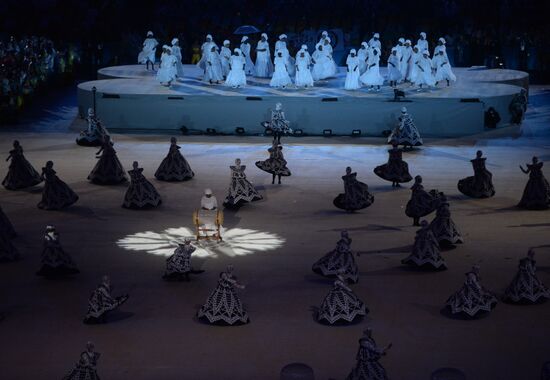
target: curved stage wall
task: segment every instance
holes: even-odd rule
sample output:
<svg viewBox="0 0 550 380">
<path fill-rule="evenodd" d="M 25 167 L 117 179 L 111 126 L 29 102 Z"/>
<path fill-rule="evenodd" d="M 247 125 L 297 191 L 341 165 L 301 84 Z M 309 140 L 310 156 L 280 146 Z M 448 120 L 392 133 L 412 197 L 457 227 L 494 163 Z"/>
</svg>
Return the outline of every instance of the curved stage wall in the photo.
<svg viewBox="0 0 550 380">
<path fill-rule="evenodd" d="M 363 135 L 380 136 L 383 131 L 393 127 L 402 106 L 406 106 L 424 136 L 449 137 L 474 134 L 484 131 L 484 112 L 490 107 L 494 107 L 500 115 L 502 120 L 497 127 L 506 127 L 511 119 L 508 108 L 512 99 L 528 82 L 528 73 L 509 70 L 480 70 L 454 69 L 459 80 L 450 87 L 442 87 L 429 91 L 416 92 L 403 86 L 407 98 L 400 102 L 393 102 L 393 90 L 386 85 L 380 92 L 370 92 L 366 89 L 347 91 L 342 89 L 345 73 L 342 69 L 337 78 L 318 83 L 313 90 L 280 90 L 269 88 L 269 80 L 252 78 L 245 89 L 232 89 L 221 85 L 211 86 L 200 81 L 201 72 L 193 66 L 185 66 L 186 77 L 169 89 L 158 84 L 153 74 L 136 65 L 102 69 L 98 73 L 100 78 L 113 78 L 82 83 L 78 87 L 79 110 L 82 116 L 93 103 L 92 87 L 97 87 L 96 100 L 97 113 L 108 128 L 118 130 L 178 130 L 182 127 L 205 132 L 207 128 L 214 128 L 217 133 L 234 134 L 237 127 L 244 128 L 245 133 L 263 133 L 260 122 L 269 119 L 270 111 L 277 102 L 281 102 L 293 129 L 301 129 L 305 134 L 320 135 L 324 129 L 331 129 L 334 135 L 350 135 L 352 130 L 359 129 Z"/>
</svg>

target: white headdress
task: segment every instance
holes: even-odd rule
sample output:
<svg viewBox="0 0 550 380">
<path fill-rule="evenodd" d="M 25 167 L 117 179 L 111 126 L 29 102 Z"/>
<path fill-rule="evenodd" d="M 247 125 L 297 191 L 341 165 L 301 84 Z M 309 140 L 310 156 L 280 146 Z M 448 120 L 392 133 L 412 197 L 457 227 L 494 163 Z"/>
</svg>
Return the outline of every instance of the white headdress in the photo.
<svg viewBox="0 0 550 380">
<path fill-rule="evenodd" d="M 223 45 L 230 44 L 230 41 L 228 40 L 224 40 L 223 43 Z"/>
<path fill-rule="evenodd" d="M 411 40 L 407 39 L 406 41 L 405 39 L 405 44 L 407 44 L 408 42 L 409 45 L 412 44 Z"/>
<path fill-rule="evenodd" d="M 164 49 L 168 49 L 169 47 L 169 46 L 165 44 L 165 46 L 164 44 L 162 48 Z"/>
<path fill-rule="evenodd" d="M 353 54 L 351 53 L 356 54 L 356 49 L 351 49 L 350 52 L 350 54 Z"/>
<path fill-rule="evenodd" d="M 362 43 L 361 41 L 361 46 L 363 46 L 368 47 L 368 43 L 364 41 Z"/>
<path fill-rule="evenodd" d="M 420 35 L 424 38 L 426 38 L 426 33 L 425 32 L 421 32 Z"/>
<path fill-rule="evenodd" d="M 167 50 L 171 53 L 172 52 L 172 48 L 169 46 L 167 46 L 166 49 Z"/>
<path fill-rule="evenodd" d="M 402 107 L 401 110 L 402 113 L 407 113 L 407 108 L 406 107 Z"/>
<path fill-rule="evenodd" d="M 213 38 L 211 34 L 207 34 L 206 36 L 207 40 L 208 38 L 213 39 Z"/>
<path fill-rule="evenodd" d="M 380 38 L 380 37 L 379 33 L 374 33 L 373 38 Z"/>
<path fill-rule="evenodd" d="M 147 34 L 147 36 L 153 36 L 153 32 L 152 31 L 148 31 Z"/>
<path fill-rule="evenodd" d="M 330 37 L 327 36 L 325 39 L 326 42 L 327 40 L 330 44 L 331 40 Z"/>
<path fill-rule="evenodd" d="M 179 42 L 179 39 L 177 38 L 173 38 L 171 42 L 172 45 L 174 45 Z"/>
<path fill-rule="evenodd" d="M 446 44 L 446 40 L 442 37 L 437 40 L 443 44 Z"/>
<path fill-rule="evenodd" d="M 248 36 L 243 36 L 241 40 L 242 43 L 248 40 Z"/>
<path fill-rule="evenodd" d="M 426 49 L 422 52 L 423 55 L 427 55 L 430 56 L 430 54 L 428 50 Z"/>
<path fill-rule="evenodd" d="M 404 38 L 400 38 L 399 37 L 398 42 L 404 44 L 405 43 L 405 39 Z"/>
<path fill-rule="evenodd" d="M 301 50 L 307 51 L 308 49 L 307 45 L 303 44 L 302 46 L 301 44 Z"/>
<path fill-rule="evenodd" d="M 323 31 L 322 34 L 322 36 L 328 36 L 328 32 L 327 31 Z"/>
<path fill-rule="evenodd" d="M 204 191 L 204 194 L 207 195 L 212 195 L 213 193 L 211 189 L 210 188 L 206 188 Z M 239 49 L 234 49 L 237 50 Z"/>
<path fill-rule="evenodd" d="M 261 36 L 262 37 L 266 39 L 267 41 L 268 37 L 266 33 L 262 33 Z"/>
<path fill-rule="evenodd" d="M 285 34 L 281 34 L 279 37 L 279 39 L 282 39 L 287 38 L 287 35 Z"/>
<path fill-rule="evenodd" d="M 391 52 L 397 52 L 397 48 L 395 47 L 394 46 L 391 50 Z"/>
</svg>

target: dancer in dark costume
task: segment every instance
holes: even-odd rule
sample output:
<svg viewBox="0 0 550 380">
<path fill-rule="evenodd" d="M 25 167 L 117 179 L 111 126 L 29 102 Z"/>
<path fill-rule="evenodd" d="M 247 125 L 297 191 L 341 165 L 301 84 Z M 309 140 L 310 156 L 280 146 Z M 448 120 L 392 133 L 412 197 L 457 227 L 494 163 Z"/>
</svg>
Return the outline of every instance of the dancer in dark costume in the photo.
<svg viewBox="0 0 550 380">
<path fill-rule="evenodd" d="M 449 206 L 446 196 L 442 193 L 440 193 L 436 214 L 436 216 L 432 221 L 429 226 L 435 237 L 442 248 L 449 248 L 455 246 L 453 245 L 463 243 L 463 239 L 459 231 L 451 217 Z"/>
<path fill-rule="evenodd" d="M 529 179 L 524 190 L 523 195 L 518 205 L 518 207 L 535 210 L 548 209 L 550 206 L 550 186 L 542 171 L 543 162 L 539 162 L 538 157 L 532 157 L 532 164 L 527 164 L 527 169 L 524 169 L 520 164 L 520 168 L 525 174 L 529 174 Z"/>
<path fill-rule="evenodd" d="M 506 288 L 505 293 L 504 300 L 511 303 L 532 304 L 538 303 L 546 300 L 550 298 L 550 290 L 538 278 L 536 274 L 536 262 L 534 259 L 535 250 L 529 249 L 527 257 L 520 259 L 517 273 L 509 286 Z"/>
<path fill-rule="evenodd" d="M 358 267 L 355 261 L 354 254 L 350 247 L 352 240 L 348 235 L 348 231 L 342 231 L 340 240 L 338 241 L 335 249 L 328 253 L 312 265 L 312 270 L 316 273 L 326 277 L 332 278 L 340 274 L 341 274 L 343 278 L 353 283 L 358 282 Z"/>
<path fill-rule="evenodd" d="M 83 146 L 101 146 L 104 140 L 105 136 L 110 134 L 108 132 L 99 119 L 95 115 L 93 109 L 89 108 L 88 113 L 87 120 L 88 126 L 86 130 L 80 132 L 80 135 L 76 139 L 76 144 Z"/>
<path fill-rule="evenodd" d="M 495 193 L 494 187 L 492 181 L 492 173 L 486 169 L 486 158 L 481 156 L 484 154 L 480 150 L 476 152 L 476 158 L 471 161 L 474 172 L 474 176 L 470 176 L 460 180 L 457 185 L 460 192 L 470 197 L 477 198 L 485 198 L 492 197 Z"/>
<path fill-rule="evenodd" d="M 446 269 L 446 265 L 440 254 L 440 250 L 438 242 L 433 233 L 430 229 L 428 221 L 422 220 L 421 227 L 416 233 L 415 240 L 411 255 L 401 261 L 403 264 L 407 264 L 419 267 L 425 267 L 430 269 L 441 270 Z"/>
<path fill-rule="evenodd" d="M 419 219 L 435 211 L 438 205 L 438 198 L 440 194 L 437 190 L 431 190 L 430 192 L 426 192 L 422 184 L 422 177 L 419 175 L 415 176 L 415 182 L 411 189 L 412 193 L 411 198 L 406 205 L 405 214 L 413 219 L 413 226 L 419 226 Z"/>
<path fill-rule="evenodd" d="M 7 216 L 6 216 L 1 207 L 0 208 L 0 234 L 4 233 L 10 238 L 15 238 L 17 235 L 13 226 L 11 222 Z"/>
<path fill-rule="evenodd" d="M 42 181 L 40 175 L 26 159 L 23 154 L 23 149 L 18 140 L 13 141 L 13 148 L 9 153 L 9 155 L 6 160 L 7 161 L 11 160 L 8 172 L 2 183 L 5 188 L 9 190 L 15 190 L 30 187 L 36 185 Z"/>
<path fill-rule="evenodd" d="M 88 305 L 88 311 L 83 322 L 86 324 L 91 324 L 106 323 L 107 313 L 117 308 L 128 300 L 129 296 L 125 295 L 117 297 L 112 297 L 111 292 L 112 290 L 109 277 L 103 275 L 102 282 L 93 292 L 90 297 Z"/>
<path fill-rule="evenodd" d="M 406 150 L 408 146 L 411 150 L 413 146 L 419 146 L 423 145 L 423 141 L 410 115 L 407 111 L 407 107 L 402 107 L 401 114 L 398 119 L 398 124 L 392 132 L 388 138 L 388 143 L 393 145 L 394 141 L 398 145 L 403 145 Z"/>
<path fill-rule="evenodd" d="M 378 166 L 374 169 L 374 173 L 378 176 L 388 181 L 392 182 L 392 187 L 399 187 L 399 184 L 411 181 L 413 179 L 409 173 L 408 165 L 402 158 L 402 154 L 403 150 L 399 148 L 395 142 L 392 144 L 393 148 L 388 150 L 389 156 L 388 163 Z"/>
<path fill-rule="evenodd" d="M 378 362 L 382 356 L 386 355 L 387 351 L 392 347 L 391 343 L 384 348 L 379 348 L 372 336 L 372 330 L 369 328 L 363 332 L 363 335 L 359 341 L 359 349 L 356 358 L 356 364 L 349 375 L 346 378 L 346 380 L 387 380 L 388 378 L 385 368 Z"/>
<path fill-rule="evenodd" d="M 292 129 L 290 128 L 290 124 L 288 120 L 286 120 L 284 112 L 281 103 L 276 103 L 275 110 L 271 110 L 271 120 L 260 123 L 267 130 L 271 130 L 273 137 L 275 143 L 280 144 L 281 137 L 288 134 L 292 133 Z"/>
<path fill-rule="evenodd" d="M 127 181 L 126 174 L 121 164 L 113 147 L 113 144 L 109 136 L 105 136 L 104 141 L 100 149 L 96 154 L 96 158 L 100 158 L 87 178 L 93 183 L 101 185 L 116 184 Z"/>
<path fill-rule="evenodd" d="M 59 235 L 54 226 L 47 226 L 44 238 L 42 256 L 41 258 L 42 266 L 40 270 L 35 274 L 42 276 L 49 277 L 57 277 L 67 275 L 71 275 L 79 273 L 79 271 L 69 254 L 64 251 L 60 243 Z"/>
<path fill-rule="evenodd" d="M 122 207 L 127 208 L 140 209 L 156 207 L 161 204 L 161 197 L 155 188 L 145 177 L 142 173 L 144 169 L 138 167 L 139 165 L 137 161 L 133 161 L 133 169 L 128 172 L 130 176 L 131 181 L 126 193 Z"/>
<path fill-rule="evenodd" d="M 338 208 L 351 212 L 369 207 L 374 201 L 374 196 L 369 193 L 367 184 L 361 182 L 356 179 L 357 173 L 353 172 L 351 168 L 347 166 L 346 173 L 342 178 L 344 182 L 344 187 L 345 193 L 341 193 L 333 200 L 333 204 Z"/>
<path fill-rule="evenodd" d="M 180 151 L 181 147 L 178 145 L 175 137 L 171 137 L 170 142 L 171 142 L 168 154 L 163 160 L 155 173 L 155 177 L 159 180 L 164 181 L 184 181 L 192 179 L 195 176 L 189 164 Z"/>
<path fill-rule="evenodd" d="M 96 369 L 97 363 L 101 354 L 94 351 L 95 347 L 92 342 L 88 342 L 86 346 L 86 351 L 81 353 L 79 361 L 71 372 L 62 379 L 64 380 L 100 380 Z"/>
<path fill-rule="evenodd" d="M 368 312 L 368 310 L 363 302 L 353 293 L 352 289 L 347 286 L 345 278 L 339 273 L 333 285 L 333 287 L 323 301 L 317 313 L 317 320 L 320 322 L 332 325 L 336 323 L 351 323 L 357 318 L 365 316 Z"/>
<path fill-rule="evenodd" d="M 41 209 L 52 210 L 58 210 L 69 206 L 75 203 L 79 198 L 77 194 L 64 182 L 57 177 L 56 172 L 53 168 L 53 161 L 48 161 L 42 171 L 41 179 L 45 179 L 45 185 L 42 192 L 42 200 L 38 203 L 37 207 Z"/>
<path fill-rule="evenodd" d="M 237 282 L 237 278 L 233 274 L 233 265 L 228 265 L 226 270 L 220 274 L 217 287 L 209 296 L 205 304 L 200 309 L 197 314 L 198 318 L 210 324 L 227 325 L 238 325 L 245 324 L 250 322 L 248 315 L 241 302 L 235 288 L 244 289 L 245 286 Z"/>
<path fill-rule="evenodd" d="M 446 302 L 446 306 L 450 311 L 452 315 L 463 316 L 469 318 L 474 318 L 485 312 L 489 312 L 496 306 L 497 302 L 496 297 L 483 287 L 480 282 L 479 271 L 479 266 L 474 266 L 470 272 L 466 273 L 466 279 L 463 286 L 455 293 L 449 297 Z"/>
<path fill-rule="evenodd" d="M 281 184 L 281 176 L 290 176 L 291 174 L 290 170 L 286 167 L 287 163 L 283 155 L 282 150 L 283 148 L 274 138 L 273 142 L 272 147 L 268 149 L 270 157 L 266 160 L 262 161 L 257 161 L 255 164 L 259 169 L 272 174 L 272 184 L 276 183 L 275 182 L 275 178 L 278 177 L 278 184 Z"/>
<path fill-rule="evenodd" d="M 225 199 L 224 204 L 227 207 L 238 207 L 244 203 L 251 202 L 263 199 L 263 198 L 257 191 L 252 184 L 248 181 L 244 172 L 247 166 L 241 164 L 241 160 L 237 158 L 235 161 L 235 165 L 230 166 L 231 174 L 231 182 L 228 190 L 228 194 Z"/>
<path fill-rule="evenodd" d="M 191 241 L 189 239 L 185 239 L 185 244 L 180 243 L 173 253 L 166 261 L 166 271 L 163 277 L 164 280 L 171 281 L 189 281 L 189 275 L 192 269 L 191 266 L 190 261 L 192 253 L 197 249 L 191 245 Z"/>
<path fill-rule="evenodd" d="M 15 247 L 12 242 L 13 237 L 9 236 L 8 231 L 0 231 L 0 262 L 12 262 L 17 260 L 20 258 L 18 250 Z"/>
</svg>

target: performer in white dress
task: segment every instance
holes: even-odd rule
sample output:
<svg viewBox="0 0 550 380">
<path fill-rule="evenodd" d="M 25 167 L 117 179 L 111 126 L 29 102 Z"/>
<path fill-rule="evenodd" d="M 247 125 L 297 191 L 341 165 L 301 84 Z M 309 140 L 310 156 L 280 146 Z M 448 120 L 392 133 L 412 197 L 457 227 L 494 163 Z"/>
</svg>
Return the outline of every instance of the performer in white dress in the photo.
<svg viewBox="0 0 550 380">
<path fill-rule="evenodd" d="M 429 50 L 429 46 L 428 42 L 426 38 L 427 36 L 425 32 L 421 32 L 420 35 L 420 39 L 418 39 L 417 44 L 419 51 L 422 52 L 425 50 Z"/>
<path fill-rule="evenodd" d="M 286 44 L 287 38 L 287 34 L 281 34 L 278 40 L 275 45 L 275 57 L 280 50 L 282 55 L 285 59 L 285 63 L 287 71 L 290 76 L 295 76 L 295 60 L 291 57 Z"/>
<path fill-rule="evenodd" d="M 153 36 L 153 31 L 147 31 L 147 37 L 144 41 L 142 50 L 138 56 L 138 63 L 142 64 L 146 64 L 146 69 L 150 68 L 149 67 L 149 63 L 151 63 L 151 69 L 154 70 L 156 48 L 158 44 L 157 40 Z"/>
<path fill-rule="evenodd" d="M 219 209 L 218 208 L 218 204 L 217 199 L 213 194 L 212 190 L 208 188 L 204 190 L 204 194 L 201 199 L 201 209 L 210 211 Z"/>
<path fill-rule="evenodd" d="M 328 32 L 326 31 L 322 31 L 321 36 L 318 42 L 319 44 L 323 44 L 325 39 L 328 37 Z"/>
<path fill-rule="evenodd" d="M 333 49 L 331 43 L 331 39 L 328 37 L 326 37 L 323 44 L 323 49 L 329 61 L 327 65 L 327 73 L 326 71 L 327 78 L 336 76 L 338 69 L 337 71 L 337 66 L 333 58 Z"/>
<path fill-rule="evenodd" d="M 376 48 L 373 48 L 367 62 L 367 69 L 365 73 L 360 77 L 360 81 L 365 85 L 370 86 L 369 90 L 373 90 L 376 85 L 376 91 L 380 91 L 380 86 L 384 83 L 384 78 L 380 74 L 379 66 L 380 56 L 380 50 Z"/>
<path fill-rule="evenodd" d="M 310 60 L 309 55 L 305 50 L 301 49 L 298 53 L 296 57 L 296 74 L 295 83 L 297 87 L 304 87 L 306 88 L 314 86 L 313 78 L 311 72 L 309 68 L 310 64 Z"/>
<path fill-rule="evenodd" d="M 268 41 L 268 37 L 266 33 L 261 33 L 261 39 L 258 43 L 256 49 L 255 77 L 266 78 L 272 77 L 273 69 L 273 64 L 271 60 L 270 50 Z"/>
<path fill-rule="evenodd" d="M 421 52 L 418 50 L 418 46 L 414 46 L 412 50 L 411 58 L 409 64 L 408 78 L 407 78 L 410 82 L 412 87 L 413 86 L 414 86 L 417 80 L 418 74 L 420 71 L 418 68 L 417 64 L 416 64 L 422 56 Z"/>
<path fill-rule="evenodd" d="M 231 56 L 230 63 L 230 70 L 224 85 L 236 88 L 246 87 L 245 63 L 245 59 L 242 55 L 241 50 L 235 47 L 234 51 L 234 55 Z"/>
<path fill-rule="evenodd" d="M 391 87 L 395 87 L 401 79 L 401 72 L 399 68 L 399 64 L 398 49 L 394 47 L 392 50 L 387 62 L 388 76 L 388 80 Z"/>
<path fill-rule="evenodd" d="M 346 61 L 347 69 L 346 77 L 344 86 L 345 90 L 355 90 L 361 88 L 361 85 L 359 81 L 360 73 L 360 63 L 359 59 L 356 54 L 356 50 L 352 48 L 348 56 Z"/>
<path fill-rule="evenodd" d="M 315 52 L 312 55 L 312 60 L 313 64 L 312 73 L 313 79 L 316 81 L 325 79 L 329 77 L 332 70 L 330 60 L 327 54 L 324 50 L 324 45 L 317 43 Z"/>
<path fill-rule="evenodd" d="M 359 67 L 360 75 L 361 75 L 366 71 L 367 67 L 367 61 L 369 53 L 368 43 L 363 41 L 361 44 L 361 48 L 358 50 L 357 55 L 359 62 Z"/>
<path fill-rule="evenodd" d="M 424 85 L 428 87 L 435 87 L 435 81 L 434 77 L 432 73 L 432 62 L 429 56 L 429 50 L 424 50 L 421 56 L 416 63 L 418 70 L 416 79 L 415 84 L 419 86 L 419 92 L 423 87 Z"/>
<path fill-rule="evenodd" d="M 157 79 L 162 86 L 170 87 L 171 83 L 176 80 L 177 74 L 176 61 L 176 57 L 171 54 L 172 49 L 168 46 L 165 45 L 163 55 L 161 58 L 160 68 L 157 73 Z"/>
<path fill-rule="evenodd" d="M 403 55 L 403 51 L 405 46 L 405 40 L 404 38 L 400 38 L 398 39 L 398 43 L 394 48 L 398 49 L 397 50 L 397 55 L 399 63 L 398 71 L 399 70 L 400 72 L 401 68 L 401 59 Z"/>
<path fill-rule="evenodd" d="M 225 79 L 229 73 L 230 69 L 231 51 L 230 46 L 230 42 L 229 40 L 225 40 L 222 47 L 220 52 L 220 56 L 222 72 L 222 73 Z"/>
<path fill-rule="evenodd" d="M 305 51 L 304 52 L 304 54 L 308 61 L 308 65 L 310 68 L 311 69 L 312 62 L 311 61 L 311 56 L 309 52 L 308 53 L 308 49 L 307 45 L 303 44 L 302 46 L 301 44 L 301 50 Z M 296 55 L 296 61 L 299 53 L 299 52 Z"/>
<path fill-rule="evenodd" d="M 438 39 L 438 42 L 435 48 L 434 47 L 434 51 L 433 55 L 434 57 L 439 54 L 440 51 L 443 51 L 445 56 L 447 57 L 446 50 L 446 40 L 442 37 Z"/>
<path fill-rule="evenodd" d="M 283 51 L 278 51 L 276 54 L 274 61 L 275 61 L 275 70 L 271 79 L 270 84 L 271 87 L 281 88 L 285 88 L 290 85 L 292 85 L 292 81 L 287 70 L 286 64 L 287 60 L 283 55 Z"/>
<path fill-rule="evenodd" d="M 241 40 L 240 51 L 241 49 L 242 55 L 245 59 L 246 66 L 245 67 L 245 74 L 248 75 L 253 75 L 255 71 L 255 67 L 251 58 L 251 46 L 249 42 L 248 41 L 248 36 L 243 36 Z"/>
<path fill-rule="evenodd" d="M 409 79 L 410 71 L 410 63 L 413 51 L 412 52 L 411 41 L 406 39 L 404 45 L 402 49 L 402 54 L 400 62 L 400 65 L 401 79 L 403 82 Z"/>
<path fill-rule="evenodd" d="M 437 55 L 433 57 L 432 64 L 435 71 L 435 86 L 437 86 L 439 82 L 445 80 L 449 87 L 451 81 L 456 81 L 456 77 L 452 71 L 452 69 L 450 65 L 449 60 L 444 50 L 440 49 Z"/>
<path fill-rule="evenodd" d="M 375 49 L 376 47 L 380 52 L 381 50 L 381 46 L 380 37 L 379 33 L 374 33 L 372 38 L 369 40 L 368 44 L 371 50 Z"/>
<path fill-rule="evenodd" d="M 183 69 L 181 49 L 179 45 L 179 40 L 178 38 L 174 38 L 171 42 L 172 46 L 172 54 L 176 59 L 176 65 L 177 75 L 178 79 L 182 80 L 184 75 Z"/>
<path fill-rule="evenodd" d="M 223 79 L 223 75 L 220 57 L 216 46 L 211 46 L 210 52 L 206 58 L 206 67 L 204 76 L 203 81 L 207 82 L 211 84 L 220 84 Z"/>
<path fill-rule="evenodd" d="M 208 34 L 206 37 L 205 42 L 202 44 L 201 49 L 201 58 L 199 62 L 198 61 L 197 66 L 203 70 L 207 69 L 206 68 L 206 59 L 208 55 L 211 50 L 212 46 L 217 46 L 213 40 L 213 39 L 212 35 Z"/>
</svg>

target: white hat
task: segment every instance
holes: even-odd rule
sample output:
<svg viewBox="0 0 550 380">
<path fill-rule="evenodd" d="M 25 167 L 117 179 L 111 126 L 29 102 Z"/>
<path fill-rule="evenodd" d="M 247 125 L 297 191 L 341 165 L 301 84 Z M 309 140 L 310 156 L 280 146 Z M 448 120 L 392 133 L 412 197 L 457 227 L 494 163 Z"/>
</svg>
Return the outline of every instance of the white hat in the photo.
<svg viewBox="0 0 550 380">
<path fill-rule="evenodd" d="M 211 189 L 210 188 L 206 188 L 204 191 L 204 194 L 207 195 L 212 195 L 213 193 Z M 237 50 L 239 49 L 234 49 Z"/>
<path fill-rule="evenodd" d="M 330 37 L 327 36 L 325 39 L 326 42 L 327 40 L 330 44 L 331 40 Z"/>
<path fill-rule="evenodd" d="M 399 38 L 398 41 L 399 42 L 404 44 L 405 43 L 405 39 L 403 38 Z"/>
<path fill-rule="evenodd" d="M 223 45 L 230 44 L 230 41 L 228 40 L 224 40 L 223 43 Z"/>
<path fill-rule="evenodd" d="M 437 40 L 443 44 L 446 44 L 446 40 L 442 37 Z"/>
<path fill-rule="evenodd" d="M 50 225 L 47 225 L 46 228 L 46 230 L 55 230 L 55 227 Z"/>
<path fill-rule="evenodd" d="M 423 55 L 427 55 L 430 56 L 430 54 L 428 50 L 426 49 L 422 52 Z"/>
<path fill-rule="evenodd" d="M 213 39 L 212 35 L 211 34 L 207 34 L 206 37 L 207 38 Z"/>
<path fill-rule="evenodd" d="M 241 42 L 244 42 L 248 40 L 248 36 L 243 36 L 241 40 Z"/>
<path fill-rule="evenodd" d="M 266 33 L 262 33 L 261 36 L 262 37 L 266 39 L 267 41 L 268 37 Z"/>
<path fill-rule="evenodd" d="M 426 38 L 426 33 L 424 32 L 420 32 L 420 35 L 424 38 Z"/>
<path fill-rule="evenodd" d="M 282 108 L 282 103 L 278 102 L 275 106 L 276 110 L 281 110 Z"/>
<path fill-rule="evenodd" d="M 328 32 L 327 31 L 323 31 L 322 34 L 322 36 L 328 36 Z"/>
<path fill-rule="evenodd" d="M 281 34 L 279 37 L 279 39 L 282 39 L 287 38 L 287 35 L 285 34 Z"/>
<path fill-rule="evenodd" d="M 162 46 L 163 49 L 168 49 L 169 47 L 169 46 L 165 44 L 165 45 Z"/>
<path fill-rule="evenodd" d="M 397 52 L 397 48 L 395 47 L 394 46 L 391 50 L 391 52 Z"/>
<path fill-rule="evenodd" d="M 402 107 L 401 110 L 402 113 L 407 113 L 407 108 L 406 107 Z"/>
<path fill-rule="evenodd" d="M 380 37 L 379 33 L 374 33 L 373 38 L 380 38 Z"/>
<path fill-rule="evenodd" d="M 368 47 L 368 43 L 364 41 L 362 43 L 361 41 L 361 46 L 363 46 Z"/>
<path fill-rule="evenodd" d="M 171 53 L 172 52 L 172 48 L 169 46 L 167 46 L 166 49 L 167 50 Z"/>
<path fill-rule="evenodd" d="M 93 115 L 94 113 L 93 109 L 92 108 L 88 108 L 88 115 Z"/>
<path fill-rule="evenodd" d="M 307 45 L 303 44 L 302 46 L 301 44 L 301 50 L 307 51 L 308 49 Z"/>
<path fill-rule="evenodd" d="M 153 36 L 153 32 L 152 31 L 148 31 L 147 34 L 147 36 Z"/>
<path fill-rule="evenodd" d="M 179 39 L 177 38 L 173 38 L 171 42 L 172 45 L 174 45 L 179 42 Z"/>
<path fill-rule="evenodd" d="M 405 39 L 405 44 L 407 44 L 408 42 L 409 45 L 412 44 L 411 40 L 407 39 L 406 41 Z"/>
<path fill-rule="evenodd" d="M 350 54 L 353 54 L 351 53 L 356 54 L 356 49 L 351 49 L 350 52 Z"/>
</svg>

